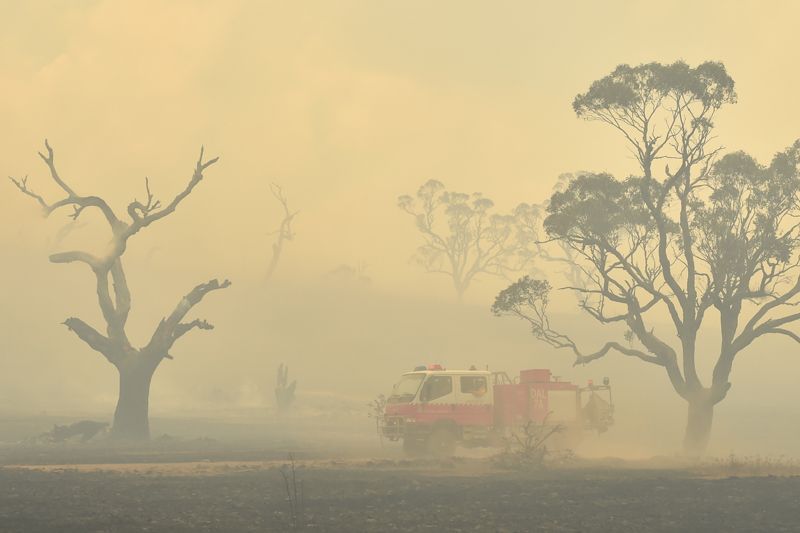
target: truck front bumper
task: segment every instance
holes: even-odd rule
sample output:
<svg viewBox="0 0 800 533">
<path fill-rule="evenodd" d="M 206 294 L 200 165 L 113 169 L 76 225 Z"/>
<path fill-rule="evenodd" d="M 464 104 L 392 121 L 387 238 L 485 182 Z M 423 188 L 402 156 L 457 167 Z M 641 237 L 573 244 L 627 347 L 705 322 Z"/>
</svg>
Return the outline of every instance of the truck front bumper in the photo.
<svg viewBox="0 0 800 533">
<path fill-rule="evenodd" d="M 392 441 L 396 441 L 404 437 L 405 431 L 405 421 L 404 417 L 398 416 L 388 416 L 384 417 L 381 429 L 382 432 L 385 437 Z"/>
</svg>

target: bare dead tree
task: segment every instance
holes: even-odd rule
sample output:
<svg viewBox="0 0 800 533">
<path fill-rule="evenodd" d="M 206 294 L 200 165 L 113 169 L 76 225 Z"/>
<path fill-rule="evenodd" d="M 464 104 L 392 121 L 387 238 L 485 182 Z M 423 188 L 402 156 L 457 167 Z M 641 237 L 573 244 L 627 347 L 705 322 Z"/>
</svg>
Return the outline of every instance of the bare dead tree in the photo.
<svg viewBox="0 0 800 533">
<path fill-rule="evenodd" d="M 146 199 L 142 202 L 135 199 L 127 207 L 128 221 L 120 219 L 106 201 L 97 196 L 80 194 L 62 178 L 56 168 L 54 151 L 45 140 L 46 154 L 38 153 L 50 171 L 50 177 L 66 196 L 50 204 L 29 186 L 27 177 L 20 179 L 10 178 L 21 193 L 34 199 L 42 209 L 45 218 L 61 208 L 72 208 L 71 218 L 76 221 L 86 209 L 97 209 L 109 224 L 112 237 L 105 255 L 97 255 L 81 250 L 74 250 L 50 254 L 50 261 L 54 263 L 82 263 L 90 268 L 96 279 L 96 290 L 99 306 L 106 325 L 105 335 L 78 317 L 67 318 L 63 324 L 116 368 L 119 374 L 119 394 L 112 430 L 113 437 L 128 439 L 145 439 L 149 437 L 148 405 L 151 378 L 163 359 L 172 359 L 170 352 L 175 342 L 193 329 L 211 330 L 213 326 L 206 321 L 197 319 L 185 321 L 186 314 L 209 293 L 229 286 L 231 282 L 214 279 L 196 286 L 181 299 L 173 311 L 159 322 L 148 343 L 141 347 L 131 345 L 125 330 L 131 306 L 131 297 L 122 260 L 130 238 L 143 229 L 173 213 L 179 205 L 203 179 L 205 170 L 218 161 L 218 157 L 205 161 L 203 148 L 187 186 L 166 205 L 155 199 L 150 189 L 149 180 L 145 180 Z"/>
<path fill-rule="evenodd" d="M 419 188 L 415 197 L 405 195 L 398 197 L 398 207 L 415 218 L 416 227 L 425 240 L 414 257 L 415 262 L 430 273 L 444 274 L 451 279 L 459 301 L 477 276 L 486 275 L 506 277 L 529 267 L 535 254 L 533 246 L 537 236 L 532 233 L 539 215 L 539 210 L 535 205 L 520 204 L 511 215 L 491 214 L 494 203 L 479 193 L 469 194 L 447 191 L 441 181 L 429 180 Z"/>
<path fill-rule="evenodd" d="M 627 325 L 626 340 L 637 341 L 641 348 L 610 341 L 596 352 L 582 352 L 571 338 L 551 329 L 546 310 L 550 286 L 540 281 L 523 278 L 498 295 L 494 308 L 497 313 L 514 315 L 529 321 L 536 337 L 552 346 L 573 352 L 579 365 L 616 352 L 663 368 L 675 392 L 689 404 L 684 449 L 692 455 L 704 452 L 709 439 L 715 405 L 725 399 L 731 386 L 729 379 L 735 357 L 758 338 L 780 335 L 800 342 L 800 336 L 786 327 L 800 319 L 800 315 L 790 309 L 800 303 L 800 222 L 800 140 L 776 155 L 767 167 L 740 151 L 719 158 L 720 148 L 712 146 L 713 117 L 722 106 L 735 101 L 734 83 L 721 63 L 705 63 L 693 68 L 679 61 L 669 66 L 653 63 L 633 67 L 622 65 L 577 97 L 573 105 L 578 116 L 608 125 L 621 134 L 637 161 L 641 175 L 619 180 L 605 173 L 577 175 L 565 189 L 552 195 L 544 225 L 549 238 L 568 246 L 590 280 L 585 287 L 570 287 L 582 295 L 580 307 L 599 323 Z M 710 381 L 702 381 L 697 368 L 698 342 L 704 322 L 716 319 L 721 336 Z M 655 319 L 670 320 L 674 328 L 674 341 L 651 327 Z M 662 174 L 654 165 L 661 160 L 666 164 Z"/>
<path fill-rule="evenodd" d="M 283 218 L 278 229 L 270 234 L 275 236 L 275 240 L 272 245 L 272 253 L 265 277 L 265 282 L 269 281 L 275 273 L 282 254 L 285 242 L 293 240 L 295 234 L 292 229 L 292 222 L 299 211 L 291 211 L 288 205 L 288 201 L 282 188 L 278 185 L 273 183 L 270 187 L 272 194 L 281 205 L 283 212 Z"/>
</svg>

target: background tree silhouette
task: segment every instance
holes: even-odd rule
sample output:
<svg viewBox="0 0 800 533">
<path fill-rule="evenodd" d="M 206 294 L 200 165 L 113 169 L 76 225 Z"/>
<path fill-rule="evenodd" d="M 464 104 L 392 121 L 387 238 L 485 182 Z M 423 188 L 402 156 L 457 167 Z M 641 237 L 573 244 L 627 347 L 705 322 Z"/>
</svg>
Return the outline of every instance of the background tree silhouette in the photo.
<svg viewBox="0 0 800 533">
<path fill-rule="evenodd" d="M 292 228 L 292 224 L 295 217 L 300 211 L 291 211 L 288 205 L 288 200 L 281 186 L 271 183 L 270 189 L 273 196 L 281 205 L 283 213 L 283 217 L 277 230 L 269 234 L 275 238 L 271 248 L 272 252 L 265 276 L 264 281 L 267 282 L 273 277 L 283 253 L 285 244 L 289 241 L 293 240 L 295 234 Z"/>
<path fill-rule="evenodd" d="M 431 273 L 443 274 L 451 278 L 459 302 L 476 277 L 486 275 L 507 277 L 511 274 L 531 267 L 537 250 L 538 230 L 541 220 L 541 210 L 537 205 L 519 204 L 511 214 L 491 213 L 495 203 L 479 193 L 468 194 L 448 191 L 440 181 L 429 180 L 418 189 L 415 197 L 405 195 L 398 197 L 398 206 L 404 211 L 414 217 L 417 229 L 423 235 L 424 243 L 417 250 L 413 260 Z"/>
</svg>

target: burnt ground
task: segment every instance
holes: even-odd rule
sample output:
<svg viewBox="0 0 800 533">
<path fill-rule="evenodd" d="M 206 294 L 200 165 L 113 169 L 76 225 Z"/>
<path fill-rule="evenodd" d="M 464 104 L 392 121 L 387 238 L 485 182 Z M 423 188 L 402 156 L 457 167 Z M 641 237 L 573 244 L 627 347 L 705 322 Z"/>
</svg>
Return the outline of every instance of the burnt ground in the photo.
<svg viewBox="0 0 800 533">
<path fill-rule="evenodd" d="M 672 458 L 634 460 L 574 458 L 543 470 L 500 469 L 491 457 L 497 449 L 458 450 L 460 458 L 444 461 L 404 459 L 397 442 L 379 446 L 370 420 L 360 415 L 368 424 L 339 425 L 316 433 L 299 424 L 294 427 L 284 420 L 271 426 L 248 421 L 221 423 L 196 420 L 156 421 L 157 435 L 150 444 L 127 447 L 105 442 L 46 444 L 26 437 L 49 430 L 58 420 L 30 418 L 0 421 L 0 532 L 257 532 L 286 531 L 376 532 L 521 531 L 622 532 L 671 531 L 800 531 L 800 463 L 779 457 L 728 457 L 699 464 Z M 282 470 L 291 451 L 296 459 L 296 479 L 305 494 L 304 512 L 294 528 Z"/>
<path fill-rule="evenodd" d="M 687 469 L 611 468 L 582 465 L 529 473 L 497 470 L 486 459 L 464 459 L 441 462 L 394 459 L 371 460 L 305 460 L 297 461 L 296 478 L 306 494 L 300 531 L 634 531 L 800 531 L 800 477 L 785 476 L 712 477 Z M 191 461 L 156 464 L 139 462 L 109 465 L 0 466 L 0 531 L 100 532 L 105 531 L 196 532 L 201 531 L 292 531 L 292 521 L 280 461 L 248 461 Z"/>
</svg>

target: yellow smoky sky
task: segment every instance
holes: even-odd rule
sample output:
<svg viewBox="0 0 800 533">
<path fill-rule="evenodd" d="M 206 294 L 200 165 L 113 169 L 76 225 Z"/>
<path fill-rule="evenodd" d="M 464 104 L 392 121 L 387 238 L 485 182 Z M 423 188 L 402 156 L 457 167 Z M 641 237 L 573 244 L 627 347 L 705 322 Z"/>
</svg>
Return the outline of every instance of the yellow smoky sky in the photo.
<svg viewBox="0 0 800 533">
<path fill-rule="evenodd" d="M 144 192 L 143 178 L 149 175 L 154 192 L 164 201 L 186 182 L 201 144 L 222 159 L 178 212 L 133 245 L 134 254 L 162 247 L 172 267 L 209 265 L 230 276 L 258 279 L 269 253 L 267 233 L 275 229 L 281 214 L 267 187 L 273 181 L 282 184 L 297 215 L 297 238 L 287 250 L 282 277 L 315 277 L 342 263 L 365 262 L 375 282 L 386 286 L 431 285 L 429 279 L 407 262 L 417 241 L 411 221 L 394 206 L 397 195 L 414 192 L 425 179 L 437 178 L 453 189 L 484 192 L 505 210 L 522 201 L 544 201 L 559 173 L 578 170 L 608 170 L 622 175 L 635 170 L 620 139 L 601 125 L 579 121 L 570 109 L 573 96 L 620 63 L 723 60 L 736 81 L 740 102 L 718 114 L 718 141 L 731 149 L 744 149 L 765 160 L 798 137 L 800 80 L 796 32 L 800 4 L 789 2 L 477 2 L 463 1 L 409 2 L 51 1 L 0 3 L 0 158 L 5 175 L 25 176 L 51 199 L 57 194 L 36 154 L 46 136 L 55 148 L 61 173 L 81 192 L 107 196 L 119 210 Z M 34 206 L 6 184 L 2 193 L 0 238 L 5 250 L 34 246 L 58 226 L 41 233 Z"/>
</svg>

